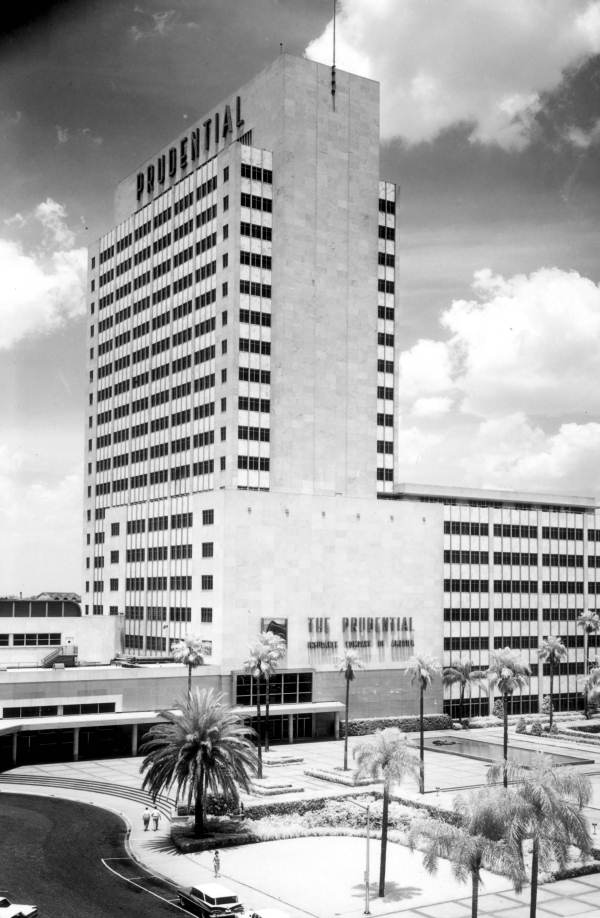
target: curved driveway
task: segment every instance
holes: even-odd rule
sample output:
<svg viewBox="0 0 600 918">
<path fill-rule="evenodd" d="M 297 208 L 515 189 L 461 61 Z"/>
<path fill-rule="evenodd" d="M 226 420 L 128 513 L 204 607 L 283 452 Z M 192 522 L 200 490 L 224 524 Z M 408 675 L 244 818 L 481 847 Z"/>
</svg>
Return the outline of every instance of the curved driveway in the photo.
<svg viewBox="0 0 600 918">
<path fill-rule="evenodd" d="M 146 874 L 128 859 L 124 847 L 126 832 L 125 824 L 117 816 L 89 805 L 44 797 L 19 795 L 1 792 L 0 797 L 0 895 L 6 895 L 14 901 L 37 904 L 40 918 L 102 918 L 162 916 L 183 916 L 186 912 L 151 894 L 150 889 L 167 900 L 176 898 L 174 889 Z M 102 859 L 106 859 L 110 865 L 128 876 L 137 878 L 134 885 L 116 876 L 107 869 Z"/>
</svg>

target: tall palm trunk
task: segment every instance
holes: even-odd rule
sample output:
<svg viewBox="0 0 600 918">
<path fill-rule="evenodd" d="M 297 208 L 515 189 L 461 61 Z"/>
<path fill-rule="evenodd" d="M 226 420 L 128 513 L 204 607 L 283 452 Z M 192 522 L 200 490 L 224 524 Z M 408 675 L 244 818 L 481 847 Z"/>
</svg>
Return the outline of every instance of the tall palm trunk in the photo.
<svg viewBox="0 0 600 918">
<path fill-rule="evenodd" d="M 270 695 L 270 680 L 268 676 L 265 676 L 265 748 L 265 752 L 269 753 L 269 717 Z"/>
<path fill-rule="evenodd" d="M 508 785 L 508 698 L 507 694 L 503 694 L 503 743 L 503 756 L 504 760 L 503 775 L 503 783 L 505 789 Z"/>
<path fill-rule="evenodd" d="M 379 886 L 378 895 L 383 898 L 385 894 L 386 859 L 387 849 L 388 821 L 389 791 L 388 782 L 385 780 L 384 787 L 383 800 L 382 823 L 381 851 L 380 856 L 380 865 Z"/>
<path fill-rule="evenodd" d="M 589 719 L 588 689 L 587 687 L 588 669 L 588 632 L 584 628 L 584 674 L 586 682 L 584 690 L 584 712 L 586 719 Z"/>
<path fill-rule="evenodd" d="M 346 687 L 345 710 L 345 725 L 344 748 L 344 771 L 348 771 L 348 733 L 349 711 L 349 702 L 350 680 L 346 677 Z"/>
<path fill-rule="evenodd" d="M 531 884 L 530 907 L 530 918 L 536 918 L 537 900 L 538 872 L 539 846 L 539 840 L 536 834 L 533 839 L 531 872 Z"/>
<path fill-rule="evenodd" d="M 192 668 L 191 664 L 188 664 L 188 699 L 191 698 L 192 680 Z"/>
<path fill-rule="evenodd" d="M 204 807 L 204 770 L 201 764 L 196 789 L 194 808 L 194 834 L 197 836 L 203 836 L 205 828 Z"/>
<path fill-rule="evenodd" d="M 550 713 L 549 722 L 550 730 L 552 729 L 553 721 L 553 690 L 554 670 L 554 666 L 551 662 L 550 667 Z"/>
<path fill-rule="evenodd" d="M 477 918 L 478 914 L 478 905 L 479 883 L 479 874 L 478 870 L 472 870 L 471 874 L 472 880 L 472 918 Z"/>
<path fill-rule="evenodd" d="M 258 677 L 255 681 L 256 685 L 256 703 L 257 725 L 257 735 L 258 769 L 258 778 L 262 779 L 263 775 L 262 756 L 262 726 L 261 715 L 260 692 L 260 683 Z"/>
<path fill-rule="evenodd" d="M 419 777 L 419 792 L 424 795 L 424 693 L 422 684 L 421 683 L 420 692 L 420 754 Z"/>
<path fill-rule="evenodd" d="M 459 718 L 464 720 L 465 714 L 464 709 L 465 687 L 461 682 L 459 700 Z"/>
</svg>

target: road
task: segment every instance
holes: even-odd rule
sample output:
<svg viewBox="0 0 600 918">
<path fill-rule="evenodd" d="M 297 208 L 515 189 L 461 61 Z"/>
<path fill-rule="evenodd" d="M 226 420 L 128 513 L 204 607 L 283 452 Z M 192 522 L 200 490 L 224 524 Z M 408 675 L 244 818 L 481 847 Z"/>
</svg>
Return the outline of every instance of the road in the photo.
<svg viewBox="0 0 600 918">
<path fill-rule="evenodd" d="M 38 796 L 22 796 L 2 792 L 0 796 L 0 893 L 17 902 L 37 904 L 40 918 L 114 918 L 118 916 L 135 917 L 188 915 L 184 911 L 166 901 L 176 897 L 173 888 L 154 879 L 128 860 L 124 847 L 125 825 L 116 815 L 89 805 Z M 109 870 L 104 861 L 114 870 L 135 879 L 129 883 Z"/>
</svg>

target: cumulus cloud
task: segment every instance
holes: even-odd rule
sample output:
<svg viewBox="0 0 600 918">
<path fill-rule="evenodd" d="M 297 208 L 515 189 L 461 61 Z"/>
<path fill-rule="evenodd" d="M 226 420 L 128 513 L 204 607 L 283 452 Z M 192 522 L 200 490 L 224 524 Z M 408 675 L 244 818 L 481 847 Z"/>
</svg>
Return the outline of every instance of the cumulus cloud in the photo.
<svg viewBox="0 0 600 918">
<path fill-rule="evenodd" d="M 61 204 L 49 198 L 37 206 L 31 219 L 12 220 L 13 227 L 20 228 L 26 224 L 33 229 L 37 226 L 41 232 L 41 246 L 26 248 L 20 240 L 0 237 L 0 274 L 2 281 L 0 288 L 0 350 L 11 348 L 25 337 L 51 332 L 68 320 L 85 313 L 86 250 L 82 248 L 75 248 L 75 238 L 66 221 L 66 211 Z"/>
<path fill-rule="evenodd" d="M 506 149 L 520 149 L 528 144 L 542 94 L 558 86 L 564 70 L 600 50 L 600 0 L 503 0 L 502 4 L 480 0 L 402 0 L 340 0 L 336 25 L 336 62 L 338 67 L 378 80 L 382 85 L 382 128 L 385 138 L 400 137 L 411 143 L 433 140 L 442 130 L 463 122 L 472 125 L 471 140 L 498 144 Z M 322 35 L 306 48 L 307 57 L 330 64 L 332 59 L 332 25 L 331 21 Z"/>
<path fill-rule="evenodd" d="M 81 590 L 81 579 L 76 561 L 81 555 L 80 509 L 82 486 L 80 471 L 75 468 L 59 479 L 48 479 L 47 469 L 41 468 L 39 458 L 26 444 L 20 446 L 0 444 L 0 552 L 3 559 L 3 573 L 2 590 L 6 593 L 34 593 L 46 589 Z"/>
<path fill-rule="evenodd" d="M 89 127 L 77 128 L 73 130 L 67 127 L 55 125 L 58 144 L 66 144 L 74 140 L 84 139 L 95 145 L 100 145 L 104 142 L 102 137 L 93 133 Z"/>
<path fill-rule="evenodd" d="M 566 489 L 600 494 L 600 374 L 600 287 L 588 278 L 556 268 L 544 268 L 530 274 L 505 278 L 487 269 L 475 272 L 472 299 L 457 300 L 439 316 L 444 340 L 422 340 L 400 355 L 398 395 L 402 420 L 398 448 L 399 479 L 538 490 Z"/>
<path fill-rule="evenodd" d="M 170 32 L 174 24 L 176 11 L 172 9 L 149 14 L 144 10 L 136 6 L 133 11 L 150 18 L 151 22 L 148 26 L 133 25 L 130 29 L 130 33 L 134 41 L 137 42 L 143 39 L 154 36 L 164 37 Z"/>
</svg>

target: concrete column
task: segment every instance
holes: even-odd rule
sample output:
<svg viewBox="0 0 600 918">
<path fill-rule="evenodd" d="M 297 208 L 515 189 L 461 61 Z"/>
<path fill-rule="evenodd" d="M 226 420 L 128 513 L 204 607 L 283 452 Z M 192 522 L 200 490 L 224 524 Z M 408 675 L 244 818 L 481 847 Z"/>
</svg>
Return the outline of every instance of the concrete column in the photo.
<svg viewBox="0 0 600 918">
<path fill-rule="evenodd" d="M 18 734 L 19 733 L 15 732 L 12 737 L 12 760 L 13 766 L 17 766 L 18 754 Z"/>
<path fill-rule="evenodd" d="M 315 738 L 316 734 L 316 714 L 312 713 L 311 716 L 311 735 L 313 739 Z"/>
<path fill-rule="evenodd" d="M 136 757 L 138 749 L 138 725 L 133 723 L 132 727 L 131 742 L 131 755 Z"/>
<path fill-rule="evenodd" d="M 294 714 L 288 714 L 288 743 L 294 743 L 293 718 Z"/>
<path fill-rule="evenodd" d="M 339 741 L 340 735 L 340 716 L 339 712 L 334 712 L 334 738 Z"/>
<path fill-rule="evenodd" d="M 79 746 L 80 728 L 76 726 L 73 730 L 73 760 L 78 762 L 79 756 Z"/>
</svg>

